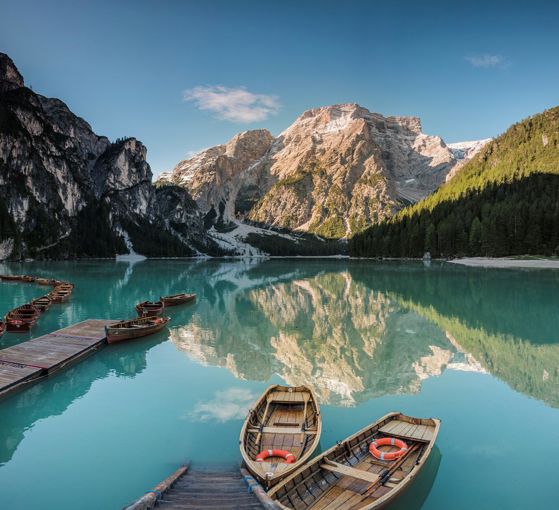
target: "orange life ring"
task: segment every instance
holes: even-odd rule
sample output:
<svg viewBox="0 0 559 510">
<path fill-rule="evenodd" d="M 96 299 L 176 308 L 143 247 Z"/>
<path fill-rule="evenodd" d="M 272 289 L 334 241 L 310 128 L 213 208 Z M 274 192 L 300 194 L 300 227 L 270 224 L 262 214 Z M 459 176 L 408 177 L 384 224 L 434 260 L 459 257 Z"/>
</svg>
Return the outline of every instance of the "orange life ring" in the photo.
<svg viewBox="0 0 559 510">
<path fill-rule="evenodd" d="M 369 449 L 370 453 L 376 458 L 380 460 L 393 460 L 397 459 L 401 457 L 407 452 L 408 448 L 407 444 L 403 441 L 401 439 L 385 437 L 376 440 L 370 444 Z M 390 452 L 382 452 L 378 450 L 378 446 L 396 446 L 401 449 L 396 451 Z"/>
<path fill-rule="evenodd" d="M 263 462 L 269 457 L 280 457 L 284 458 L 285 462 L 288 464 L 294 463 L 296 459 L 294 455 L 290 452 L 286 450 L 274 449 L 270 449 L 268 450 L 264 450 L 258 454 L 255 458 L 256 462 Z"/>
</svg>

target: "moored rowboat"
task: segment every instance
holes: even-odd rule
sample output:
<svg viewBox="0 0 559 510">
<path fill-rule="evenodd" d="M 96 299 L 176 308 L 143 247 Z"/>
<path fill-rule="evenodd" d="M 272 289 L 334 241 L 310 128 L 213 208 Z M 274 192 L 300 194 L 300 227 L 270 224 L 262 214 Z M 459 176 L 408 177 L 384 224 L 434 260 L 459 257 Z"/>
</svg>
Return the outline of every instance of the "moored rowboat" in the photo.
<svg viewBox="0 0 559 510">
<path fill-rule="evenodd" d="M 43 285 L 54 286 L 58 285 L 60 282 L 56 281 L 58 280 L 44 278 L 40 277 L 35 278 L 35 283 L 39 285 Z"/>
<path fill-rule="evenodd" d="M 73 287 L 66 287 L 59 285 L 52 290 L 47 296 L 51 299 L 52 303 L 61 303 L 65 302 L 69 300 L 71 296 Z"/>
<path fill-rule="evenodd" d="M 174 306 L 191 302 L 194 302 L 196 299 L 196 294 L 192 293 L 191 294 L 183 293 L 161 297 L 160 296 L 160 300 L 165 307 Z"/>
<path fill-rule="evenodd" d="M 318 403 L 312 391 L 305 386 L 291 387 L 272 385 L 263 394 L 249 413 L 241 431 L 240 440 L 240 451 L 247 469 L 266 487 L 271 487 L 301 467 L 310 457 L 318 445 L 322 427 L 322 422 Z"/>
<path fill-rule="evenodd" d="M 51 303 L 52 303 L 50 298 L 46 295 L 32 300 L 31 304 L 37 308 L 41 313 L 45 312 L 50 307 Z"/>
<path fill-rule="evenodd" d="M 2 280 L 9 281 L 23 281 L 24 277 L 23 275 L 0 275 L 0 279 Z"/>
<path fill-rule="evenodd" d="M 349 510 L 375 510 L 383 508 L 404 491 L 418 474 L 428 458 L 435 443 L 440 425 L 440 420 L 416 418 L 395 412 L 386 415 L 374 423 L 362 429 L 317 457 L 277 485 L 268 493 L 280 509 L 299 510 L 317 510 L 325 508 L 341 508 Z"/>
<path fill-rule="evenodd" d="M 109 344 L 142 337 L 155 333 L 161 330 L 166 326 L 170 319 L 169 317 L 142 317 L 140 318 L 126 321 L 122 321 L 106 327 L 106 332 L 107 340 Z"/>
<path fill-rule="evenodd" d="M 28 317 L 17 314 L 15 311 L 11 311 L 5 316 L 6 331 L 11 332 L 25 332 L 29 331 L 35 325 L 37 321 L 37 317 Z"/>
<path fill-rule="evenodd" d="M 136 305 L 135 307 L 137 314 L 141 317 L 152 317 L 160 315 L 163 311 L 164 307 L 163 303 L 160 301 L 156 302 L 146 301 Z"/>
<path fill-rule="evenodd" d="M 28 318 L 38 318 L 40 312 L 38 308 L 32 304 L 25 304 L 16 308 L 10 312 L 23 317 Z"/>
</svg>

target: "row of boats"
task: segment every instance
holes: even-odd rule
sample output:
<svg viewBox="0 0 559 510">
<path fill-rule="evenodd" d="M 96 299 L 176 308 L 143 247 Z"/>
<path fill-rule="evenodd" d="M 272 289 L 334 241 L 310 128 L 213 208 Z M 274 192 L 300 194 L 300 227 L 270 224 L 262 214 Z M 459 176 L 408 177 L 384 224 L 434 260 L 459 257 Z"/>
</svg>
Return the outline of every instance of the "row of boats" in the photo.
<svg viewBox="0 0 559 510">
<path fill-rule="evenodd" d="M 7 281 L 15 281 L 25 283 L 34 283 L 40 285 L 49 286 L 53 287 L 51 291 L 44 295 L 34 299 L 30 302 L 19 306 L 8 312 L 5 316 L 4 320 L 0 320 L 0 337 L 5 331 L 12 332 L 28 332 L 35 326 L 41 314 L 47 311 L 53 303 L 63 303 L 69 300 L 72 294 L 74 287 L 73 283 L 27 275 L 0 275 L 0 280 Z"/>
<path fill-rule="evenodd" d="M 390 413 L 361 429 L 316 457 L 310 459 L 319 444 L 322 428 L 322 419 L 317 399 L 309 388 L 274 385 L 268 388 L 249 412 L 242 428 L 239 442 L 243 463 L 247 469 L 263 486 L 278 508 L 293 510 L 319 510 L 334 509 L 375 510 L 385 507 L 407 488 L 426 462 L 435 444 L 441 422 L 434 418 L 416 418 L 397 412 Z"/>
<path fill-rule="evenodd" d="M 166 308 L 195 302 L 196 298 L 195 294 L 182 293 L 161 297 L 159 301 L 146 301 L 136 304 L 135 309 L 140 318 L 121 321 L 106 327 L 106 337 L 109 344 L 147 336 L 158 332 L 165 328 L 171 318 L 162 316 Z"/>
</svg>

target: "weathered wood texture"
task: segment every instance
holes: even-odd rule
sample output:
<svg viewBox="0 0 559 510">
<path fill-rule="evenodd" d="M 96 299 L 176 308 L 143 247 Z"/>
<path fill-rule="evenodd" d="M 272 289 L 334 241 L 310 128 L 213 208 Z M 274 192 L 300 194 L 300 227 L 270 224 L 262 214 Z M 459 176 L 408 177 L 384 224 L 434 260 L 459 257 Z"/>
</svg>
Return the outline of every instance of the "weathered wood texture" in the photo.
<svg viewBox="0 0 559 510">
<path fill-rule="evenodd" d="M 274 506 L 263 506 L 255 494 L 259 490 L 265 492 L 257 485 L 252 487 L 250 491 L 239 471 L 200 471 L 184 470 L 179 476 L 173 479 L 173 475 L 154 489 L 155 492 L 149 492 L 133 504 L 125 508 L 125 510 L 149 510 L 153 508 L 159 508 L 173 510 L 192 510 L 196 509 L 205 510 L 252 510 L 273 509 Z"/>
<path fill-rule="evenodd" d="M 5 349 L 0 350 L 0 396 L 3 396 L 60 369 L 68 364 L 76 361 L 86 356 L 106 343 L 105 336 L 105 326 L 115 323 L 114 321 L 90 319 Z"/>
</svg>

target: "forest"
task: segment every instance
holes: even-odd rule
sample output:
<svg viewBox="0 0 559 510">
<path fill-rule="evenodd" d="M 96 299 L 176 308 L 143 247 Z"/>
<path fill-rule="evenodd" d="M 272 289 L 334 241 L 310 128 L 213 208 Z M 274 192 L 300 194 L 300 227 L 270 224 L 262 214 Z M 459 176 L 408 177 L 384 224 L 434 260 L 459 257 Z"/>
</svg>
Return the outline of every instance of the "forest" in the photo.
<svg viewBox="0 0 559 510">
<path fill-rule="evenodd" d="M 436 257 L 472 256 L 543 255 L 559 255 L 559 106 L 534 116 L 512 126 L 502 135 L 487 145 L 448 182 L 427 198 L 403 209 L 394 217 L 354 236 L 350 242 L 350 254 L 354 256 L 419 257 L 427 252 Z"/>
</svg>

